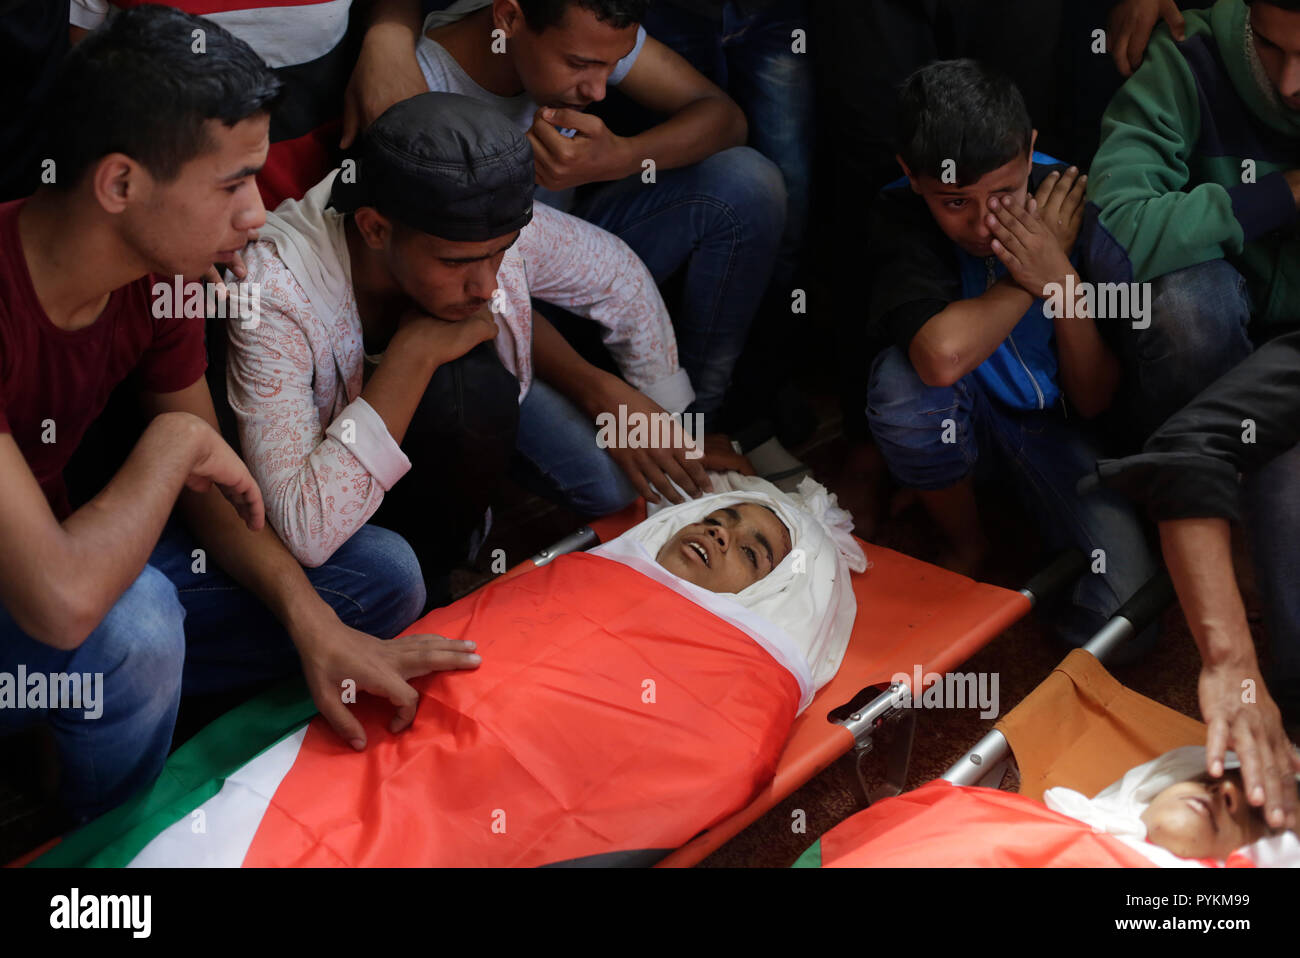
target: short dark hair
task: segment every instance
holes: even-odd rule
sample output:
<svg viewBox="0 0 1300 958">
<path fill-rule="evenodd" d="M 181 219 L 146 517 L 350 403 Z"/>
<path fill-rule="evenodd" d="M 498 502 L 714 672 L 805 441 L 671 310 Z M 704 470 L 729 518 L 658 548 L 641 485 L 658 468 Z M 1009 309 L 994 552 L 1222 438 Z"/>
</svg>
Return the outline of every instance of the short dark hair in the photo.
<svg viewBox="0 0 1300 958">
<path fill-rule="evenodd" d="M 1029 152 L 1032 139 L 1032 122 L 1020 91 L 1008 77 L 972 59 L 937 61 L 913 72 L 904 82 L 900 91 L 896 149 L 911 173 L 939 178 L 948 159 L 955 163 L 956 185 L 964 186 Z"/>
<path fill-rule="evenodd" d="M 575 4 L 595 14 L 597 19 L 617 29 L 639 24 L 644 20 L 649 0 L 518 0 L 528 26 L 534 32 L 540 32 L 561 22 L 568 7 Z"/>
<path fill-rule="evenodd" d="M 249 46 L 212 21 L 165 6 L 146 5 L 118 13 L 74 47 L 64 59 L 49 102 L 52 117 L 46 146 L 55 162 L 56 186 L 71 189 L 94 163 L 109 153 L 122 152 L 142 164 L 156 180 L 173 180 L 187 162 L 211 147 L 203 127 L 208 119 L 218 119 L 228 127 L 270 109 L 280 91 L 282 82 Z M 203 30 L 203 53 L 195 53 L 196 30 Z"/>
</svg>

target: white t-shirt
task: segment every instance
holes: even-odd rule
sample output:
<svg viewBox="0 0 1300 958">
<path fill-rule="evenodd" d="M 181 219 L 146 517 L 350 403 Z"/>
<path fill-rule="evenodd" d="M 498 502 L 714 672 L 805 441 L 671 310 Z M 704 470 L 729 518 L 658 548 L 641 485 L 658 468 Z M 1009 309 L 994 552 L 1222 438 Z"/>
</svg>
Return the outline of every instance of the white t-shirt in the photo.
<svg viewBox="0 0 1300 958">
<path fill-rule="evenodd" d="M 417 45 L 417 60 L 430 91 L 461 94 L 479 101 L 505 116 L 521 130 L 526 131 L 532 126 L 538 106 L 526 92 L 510 97 L 503 97 L 486 90 L 473 80 L 446 49 L 426 36 L 429 30 L 453 23 L 468 15 L 491 5 L 491 0 L 459 0 L 445 10 L 431 13 L 425 19 L 423 32 Z M 645 29 L 638 25 L 636 42 L 631 52 L 617 63 L 606 82 L 611 86 L 617 86 L 630 72 L 644 45 L 646 37 Z M 572 206 L 573 188 L 554 193 L 538 186 L 535 197 L 539 202 L 567 212 Z M 574 131 L 560 131 L 571 137 Z"/>
<path fill-rule="evenodd" d="M 212 21 L 247 43 L 273 69 L 311 62 L 331 52 L 342 42 L 347 30 L 352 0 L 310 0 L 303 2 L 268 0 L 258 3 L 234 4 L 217 0 L 200 0 L 183 5 L 187 10 Z M 96 29 L 108 16 L 110 6 L 117 6 L 109 0 L 70 0 L 69 23 L 90 30 Z"/>
</svg>

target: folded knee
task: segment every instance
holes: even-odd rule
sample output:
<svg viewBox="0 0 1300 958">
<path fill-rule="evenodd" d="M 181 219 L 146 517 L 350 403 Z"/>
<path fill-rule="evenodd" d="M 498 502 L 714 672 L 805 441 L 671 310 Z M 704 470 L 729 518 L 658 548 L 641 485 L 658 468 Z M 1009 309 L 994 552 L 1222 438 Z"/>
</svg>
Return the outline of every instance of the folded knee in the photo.
<svg viewBox="0 0 1300 958">
<path fill-rule="evenodd" d="M 714 199 L 725 207 L 727 212 L 757 236 L 779 238 L 785 226 L 787 191 L 780 169 L 770 160 L 751 147 L 735 147 L 714 155 L 698 165 L 698 192 Z"/>
<path fill-rule="evenodd" d="M 138 688 L 172 689 L 180 682 L 185 657 L 184 610 L 174 584 L 161 572 L 148 565 L 109 611 L 78 651 L 77 669 L 107 672 L 119 670 L 130 677 Z"/>
<path fill-rule="evenodd" d="M 478 442 L 490 437 L 505 437 L 511 446 L 518 425 L 519 407 L 518 398 L 519 384 L 515 376 L 505 369 L 496 352 L 494 343 L 483 343 L 458 359 L 440 366 L 431 379 L 408 430 L 408 436 L 430 436 L 457 437 Z"/>
</svg>

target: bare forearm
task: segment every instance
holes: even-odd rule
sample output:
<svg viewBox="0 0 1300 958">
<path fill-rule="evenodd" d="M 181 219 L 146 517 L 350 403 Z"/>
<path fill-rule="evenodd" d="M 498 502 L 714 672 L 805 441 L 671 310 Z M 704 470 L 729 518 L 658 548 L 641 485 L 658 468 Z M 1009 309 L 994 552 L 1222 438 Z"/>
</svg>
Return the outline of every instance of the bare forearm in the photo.
<svg viewBox="0 0 1300 958">
<path fill-rule="evenodd" d="M 929 385 L 951 385 L 983 363 L 1008 336 L 1035 300 L 1032 296 L 1010 280 L 1002 279 L 979 297 L 954 302 L 930 319 L 914 337 L 909 348 L 909 355 L 922 380 Z"/>
<path fill-rule="evenodd" d="M 35 629 L 61 634 L 36 637 L 62 646 L 79 644 L 141 573 L 194 466 L 204 453 L 208 427 L 196 417 L 178 413 L 157 417 L 143 433 L 122 467 L 96 497 L 64 521 L 53 548 L 28 568 L 33 581 L 22 590 L 36 596 L 52 582 L 66 579 L 69 570 L 76 570 L 76 595 L 59 614 L 34 612 L 37 618 L 50 621 L 71 610 L 69 620 Z"/>
<path fill-rule="evenodd" d="M 599 404 L 597 397 L 605 380 L 615 378 L 584 360 L 563 337 L 541 314 L 533 312 L 533 327 L 534 366 L 537 377 L 562 393 L 594 418 Z"/>
<path fill-rule="evenodd" d="M 409 35 L 410 44 L 413 49 L 422 24 L 421 7 L 419 0 L 373 0 L 369 30 L 381 29 L 392 36 Z"/>
<path fill-rule="evenodd" d="M 378 366 L 360 395 L 382 419 L 390 435 L 400 444 L 432 377 L 442 362 L 429 338 L 416 329 L 404 326 L 394 337 Z"/>
<path fill-rule="evenodd" d="M 624 176 L 642 172 L 644 159 L 652 159 L 658 169 L 672 169 L 698 162 L 726 149 L 746 144 L 747 126 L 743 113 L 726 97 L 705 97 L 690 104 L 663 122 L 627 140 L 628 154 Z"/>
<path fill-rule="evenodd" d="M 1054 324 L 1062 383 L 1066 394 L 1082 416 L 1089 419 L 1099 414 L 1110 406 L 1119 384 L 1120 368 L 1117 359 L 1101 338 L 1094 319 L 1086 314 L 1072 317 L 1056 317 Z"/>
<path fill-rule="evenodd" d="M 187 491 L 182 494 L 180 507 L 189 529 L 206 553 L 207 564 L 216 566 L 259 598 L 294 637 L 318 617 L 334 615 L 317 594 L 297 561 L 288 551 L 269 524 L 254 532 L 248 529 L 234 509 L 215 488 L 203 493 Z"/>
<path fill-rule="evenodd" d="M 1224 519 L 1181 519 L 1160 522 L 1159 528 L 1163 554 L 1183 610 L 1203 660 L 1208 665 L 1237 662 L 1254 664 L 1255 656 L 1243 602 L 1236 583 L 1231 554 L 1230 524 Z"/>
</svg>

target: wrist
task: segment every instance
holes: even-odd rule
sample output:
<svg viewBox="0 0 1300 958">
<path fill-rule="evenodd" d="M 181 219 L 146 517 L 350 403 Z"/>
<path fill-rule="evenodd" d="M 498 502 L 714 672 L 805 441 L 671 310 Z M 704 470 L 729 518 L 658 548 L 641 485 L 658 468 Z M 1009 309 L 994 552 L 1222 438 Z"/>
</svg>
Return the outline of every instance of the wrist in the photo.
<svg viewBox="0 0 1300 958">
<path fill-rule="evenodd" d="M 268 603 L 276 618 L 284 627 L 291 641 L 300 654 L 304 654 L 313 647 L 318 638 L 328 626 L 339 621 L 333 610 L 316 592 L 305 577 L 301 580 L 308 585 L 306 589 L 291 589 L 288 594 L 278 597 L 278 602 Z"/>
<path fill-rule="evenodd" d="M 430 374 L 446 361 L 445 346 L 438 320 L 425 316 L 421 316 L 408 321 L 397 330 L 385 352 L 385 356 L 392 355 L 408 357 L 421 363 L 421 368 L 428 370 Z"/>
<path fill-rule="evenodd" d="M 1082 279 L 1069 261 L 1065 260 L 1061 270 L 1051 282 L 1058 284 L 1063 296 L 1068 291 L 1076 298 L 1082 286 Z M 1076 309 L 1083 304 L 1078 304 L 1076 299 L 1076 303 L 1071 304 L 1072 308 L 1069 312 L 1074 316 Z M 1081 309 L 1076 319 L 1082 317 Z"/>
<path fill-rule="evenodd" d="M 1258 672 L 1258 664 L 1250 631 L 1243 612 L 1239 620 L 1207 622 L 1200 623 L 1200 628 L 1203 664 L 1206 669 L 1225 670 L 1236 672 Z"/>
<path fill-rule="evenodd" d="M 643 172 L 642 165 L 643 161 L 652 158 L 647 155 L 641 155 L 646 152 L 638 147 L 639 137 L 623 137 L 611 133 L 613 141 L 612 151 L 614 158 L 607 178 L 611 180 L 620 179 L 635 174 L 639 175 Z"/>
<path fill-rule="evenodd" d="M 1005 289 L 1013 291 L 1028 297 L 1031 302 L 1040 297 L 1038 293 L 1027 289 L 1019 282 L 1015 278 L 1011 273 L 1007 273 L 996 282 L 995 286 L 1001 284 Z"/>
<path fill-rule="evenodd" d="M 573 392 L 570 397 L 593 422 L 600 413 L 607 412 L 616 412 L 616 384 L 621 384 L 623 380 L 593 366 L 588 373 L 573 381 Z"/>
</svg>

